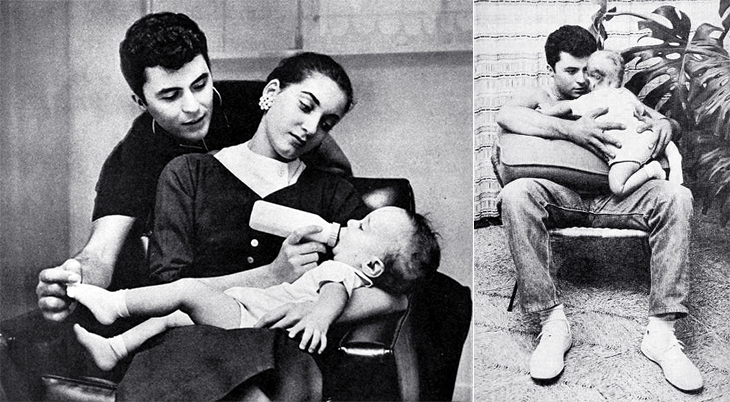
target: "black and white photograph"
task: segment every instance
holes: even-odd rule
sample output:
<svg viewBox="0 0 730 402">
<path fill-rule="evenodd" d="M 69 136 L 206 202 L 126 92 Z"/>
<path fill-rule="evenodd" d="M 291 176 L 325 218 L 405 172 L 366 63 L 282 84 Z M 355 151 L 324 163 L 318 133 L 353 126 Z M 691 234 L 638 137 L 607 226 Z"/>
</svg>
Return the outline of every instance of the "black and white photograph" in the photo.
<svg viewBox="0 0 730 402">
<path fill-rule="evenodd" d="M 726 34 L 730 25 L 729 2 L 714 0 L 680 1 L 533 0 L 487 1 L 474 2 L 474 401 L 724 401 L 730 399 L 730 228 L 728 108 L 730 104 L 727 89 L 730 67 Z"/>
<path fill-rule="evenodd" d="M 135 401 L 474 400 L 473 387 L 473 72 L 473 2 L 464 0 L 392 1 L 330 0 L 262 1 L 211 0 L 0 0 L 0 69 L 2 88 L 0 143 L 0 401 Z"/>
</svg>

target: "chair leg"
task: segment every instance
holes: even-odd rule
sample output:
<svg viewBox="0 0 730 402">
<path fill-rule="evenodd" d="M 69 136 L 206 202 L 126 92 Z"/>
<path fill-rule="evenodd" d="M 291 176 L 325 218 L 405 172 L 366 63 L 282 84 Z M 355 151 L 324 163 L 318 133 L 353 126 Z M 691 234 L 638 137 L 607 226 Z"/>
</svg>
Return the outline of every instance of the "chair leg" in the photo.
<svg viewBox="0 0 730 402">
<path fill-rule="evenodd" d="M 510 312 L 513 310 L 513 306 L 517 291 L 518 287 L 518 283 L 516 280 L 514 286 L 513 290 L 508 307 L 507 306 L 507 311 Z"/>
</svg>

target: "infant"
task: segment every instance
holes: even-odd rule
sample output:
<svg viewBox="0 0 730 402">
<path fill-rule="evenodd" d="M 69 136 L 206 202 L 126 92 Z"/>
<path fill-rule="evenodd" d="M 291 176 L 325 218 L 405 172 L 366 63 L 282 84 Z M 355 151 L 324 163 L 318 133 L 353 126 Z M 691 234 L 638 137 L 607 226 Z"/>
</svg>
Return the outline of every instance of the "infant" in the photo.
<svg viewBox="0 0 730 402">
<path fill-rule="evenodd" d="M 373 211 L 361 220 L 352 220 L 341 229 L 338 241 L 332 249 L 333 259 L 322 263 L 292 283 L 285 283 L 265 289 L 235 287 L 223 290 L 211 286 L 202 278 L 185 278 L 166 284 L 111 292 L 99 287 L 83 284 L 75 284 L 68 287 L 68 295 L 86 306 L 102 324 L 110 324 L 120 317 L 135 316 L 147 316 L 154 317 L 118 336 L 107 338 L 88 332 L 77 324 L 74 328 L 78 339 L 90 352 L 96 363 L 102 370 L 111 370 L 119 361 L 138 348 L 148 339 L 170 328 L 196 324 L 212 325 L 226 329 L 253 327 L 263 315 L 284 303 L 314 301 L 312 311 L 288 330 L 291 338 L 302 332 L 301 348 L 320 353 L 326 348 L 326 331 L 343 311 L 352 292 L 355 288 L 373 286 L 395 295 L 407 294 L 418 283 L 437 269 L 440 261 L 440 249 L 436 235 L 426 217 L 395 207 L 384 207 Z"/>
<path fill-rule="evenodd" d="M 616 154 L 609 162 L 609 185 L 612 193 L 622 196 L 629 194 L 651 179 L 665 180 L 667 176 L 659 161 L 650 159 L 657 139 L 657 134 L 649 130 L 637 134 L 637 127 L 643 123 L 642 118 L 647 117 L 646 108 L 634 94 L 622 87 L 624 64 L 621 55 L 615 52 L 603 50 L 595 52 L 589 57 L 587 64 L 587 73 L 591 92 L 575 100 L 561 101 L 551 104 L 541 104 L 537 110 L 545 114 L 556 116 L 581 116 L 600 107 L 607 107 L 609 112 L 597 118 L 598 121 L 619 122 L 627 127 L 623 130 L 611 130 L 610 133 L 617 137 L 621 144 L 621 148 L 606 145 Z M 670 169 L 669 180 L 682 184 L 681 156 L 675 144 L 671 141 L 664 150 Z"/>
</svg>

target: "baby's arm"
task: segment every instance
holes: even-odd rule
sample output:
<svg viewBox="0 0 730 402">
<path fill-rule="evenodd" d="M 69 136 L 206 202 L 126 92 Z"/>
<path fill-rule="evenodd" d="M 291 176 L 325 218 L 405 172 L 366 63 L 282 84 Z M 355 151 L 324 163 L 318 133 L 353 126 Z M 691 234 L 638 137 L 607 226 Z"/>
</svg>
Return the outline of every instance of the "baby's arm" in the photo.
<svg viewBox="0 0 730 402">
<path fill-rule="evenodd" d="M 571 105 L 571 101 L 567 100 L 563 101 L 559 101 L 548 103 L 541 103 L 537 106 L 536 110 L 541 113 L 547 115 L 555 117 L 564 117 L 569 116 L 573 114 Z"/>
<path fill-rule="evenodd" d="M 327 282 L 320 287 L 318 300 L 315 304 L 311 312 L 290 329 L 288 331 L 291 338 L 295 337 L 299 333 L 303 331 L 300 348 L 304 350 L 309 343 L 308 352 L 313 353 L 316 351 L 321 354 L 325 349 L 327 345 L 326 335 L 330 326 L 341 314 L 347 304 L 349 297 L 345 286 L 339 282 Z"/>
</svg>

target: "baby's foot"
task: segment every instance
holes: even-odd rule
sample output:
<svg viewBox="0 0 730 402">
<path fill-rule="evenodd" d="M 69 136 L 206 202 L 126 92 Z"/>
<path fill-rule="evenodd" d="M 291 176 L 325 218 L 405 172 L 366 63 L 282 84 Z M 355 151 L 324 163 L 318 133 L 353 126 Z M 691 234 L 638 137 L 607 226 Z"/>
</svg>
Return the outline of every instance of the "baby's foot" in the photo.
<svg viewBox="0 0 730 402">
<path fill-rule="evenodd" d="M 648 163 L 644 168 L 650 178 L 662 180 L 666 180 L 666 173 L 662 167 L 659 161 L 654 160 Z"/>
<path fill-rule="evenodd" d="M 126 303 L 122 292 L 110 292 L 103 288 L 91 285 L 79 283 L 67 286 L 67 295 L 71 298 L 75 299 L 88 308 L 99 322 L 105 325 L 112 324 L 118 318 L 123 316 L 119 307 L 121 302 L 123 305 L 123 309 L 126 310 Z"/>
<path fill-rule="evenodd" d="M 88 350 L 97 366 L 104 371 L 108 371 L 114 368 L 122 357 L 118 356 L 112 347 L 110 340 L 99 335 L 91 333 L 86 330 L 78 324 L 75 324 L 73 328 L 77 338 L 82 345 Z"/>
</svg>

